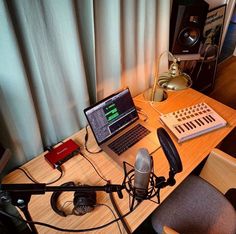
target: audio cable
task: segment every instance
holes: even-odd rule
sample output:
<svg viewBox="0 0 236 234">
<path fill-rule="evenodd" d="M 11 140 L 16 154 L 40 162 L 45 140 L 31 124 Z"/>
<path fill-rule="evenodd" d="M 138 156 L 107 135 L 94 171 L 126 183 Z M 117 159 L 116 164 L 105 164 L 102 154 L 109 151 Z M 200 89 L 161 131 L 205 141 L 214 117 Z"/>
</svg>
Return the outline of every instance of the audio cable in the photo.
<svg viewBox="0 0 236 234">
<path fill-rule="evenodd" d="M 121 213 L 118 207 L 114 198 L 113 193 L 109 193 L 109 196 L 113 206 L 117 214 L 121 221 L 123 226 L 125 229 L 127 233 L 127 234 L 131 234 L 131 231 L 130 231 L 128 226 Z M 118 221 L 117 224 L 119 224 Z"/>
<path fill-rule="evenodd" d="M 110 181 L 108 180 L 103 176 L 101 174 L 91 161 L 87 158 L 89 157 L 86 157 L 82 152 L 78 153 L 85 159 L 88 161 L 95 171 L 99 177 L 103 180 L 108 183 Z"/>
<path fill-rule="evenodd" d="M 129 211 L 125 214 L 120 217 L 116 218 L 111 221 L 99 226 L 91 228 L 81 229 L 68 229 L 62 228 L 46 223 L 35 221 L 28 221 L 20 217 L 18 217 L 14 215 L 8 213 L 1 210 L 0 209 L 0 214 L 1 214 L 10 218 L 13 218 L 26 223 L 30 224 L 39 225 L 53 229 L 58 231 L 67 232 L 86 232 L 98 230 L 106 227 L 125 218 L 126 217 L 130 214 L 136 209 L 138 205 L 133 208 L 135 209 Z"/>
<path fill-rule="evenodd" d="M 109 209 L 115 219 L 116 219 L 115 213 L 114 212 L 111 208 L 111 207 L 105 204 L 101 203 L 98 203 L 94 206 L 96 207 L 100 206 L 104 206 Z M 70 203 L 70 204 L 74 202 L 72 201 L 66 201 L 63 205 L 62 207 L 65 207 L 65 204 Z M 120 234 L 122 234 L 122 232 L 118 221 L 117 224 Z M 69 214 L 66 215 L 73 215 L 74 214 L 73 211 Z"/>
<path fill-rule="evenodd" d="M 131 234 L 130 230 L 129 230 L 128 226 L 125 221 L 122 217 L 122 214 L 121 214 L 119 209 L 116 203 L 114 198 L 113 193 L 109 193 L 109 196 L 112 203 L 113 207 L 115 210 L 115 211 L 120 219 L 127 233 L 127 234 Z M 81 152 L 80 151 L 80 155 L 86 159 L 91 165 L 94 169 L 98 176 L 103 180 L 109 184 L 110 184 L 110 181 L 106 179 L 99 173 L 97 169 L 89 159 Z M 104 204 L 101 204 L 107 206 L 111 211 L 112 212 L 114 217 L 116 218 L 114 214 L 114 213 L 110 207 Z M 118 222 L 117 223 L 120 233 L 122 233 Z"/>
<path fill-rule="evenodd" d="M 93 154 L 97 154 L 103 151 L 101 150 L 103 149 L 101 149 L 97 151 L 90 151 L 87 146 L 88 138 L 89 134 L 88 136 L 88 126 L 90 125 L 86 125 L 85 129 L 86 129 L 85 139 L 84 146 L 85 149 L 88 153 Z"/>
<path fill-rule="evenodd" d="M 20 167 L 19 167 L 15 169 L 18 170 L 19 170 L 23 172 L 29 180 L 36 184 L 40 184 L 42 182 L 39 182 L 28 173 L 30 172 L 28 172 L 24 169 Z M 50 182 L 44 183 L 47 185 L 49 185 L 54 183 L 60 180 L 64 174 L 64 173 L 61 167 L 57 167 L 57 169 L 60 173 L 59 177 L 54 180 Z"/>
</svg>

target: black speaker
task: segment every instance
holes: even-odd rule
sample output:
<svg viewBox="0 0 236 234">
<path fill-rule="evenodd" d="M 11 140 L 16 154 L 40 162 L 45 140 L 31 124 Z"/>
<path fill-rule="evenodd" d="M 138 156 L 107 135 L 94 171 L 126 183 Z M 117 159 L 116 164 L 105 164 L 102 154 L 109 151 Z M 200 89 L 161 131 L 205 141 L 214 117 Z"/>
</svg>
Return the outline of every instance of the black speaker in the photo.
<svg viewBox="0 0 236 234">
<path fill-rule="evenodd" d="M 202 35 L 205 24 L 206 17 L 208 12 L 209 4 L 202 0 L 173 0 L 171 16 L 170 25 L 170 47 L 169 49 L 172 54 L 198 54 L 199 50 L 200 43 L 202 39 Z"/>
</svg>

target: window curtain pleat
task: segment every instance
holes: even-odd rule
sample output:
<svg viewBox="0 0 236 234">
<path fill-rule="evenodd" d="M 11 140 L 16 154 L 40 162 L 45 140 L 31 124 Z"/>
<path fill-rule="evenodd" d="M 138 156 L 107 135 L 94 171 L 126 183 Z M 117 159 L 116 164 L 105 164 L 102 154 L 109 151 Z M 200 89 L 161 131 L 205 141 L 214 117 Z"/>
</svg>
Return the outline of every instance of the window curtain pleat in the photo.
<svg viewBox="0 0 236 234">
<path fill-rule="evenodd" d="M 170 1 L 162 0 L 101 0 L 97 1 L 89 0 L 44 0 L 40 1 L 22 0 L 0 1 L 0 26 L 2 33 L 0 33 L 0 79 L 1 125 L 0 142 L 6 147 L 11 149 L 13 156 L 8 168 L 20 165 L 42 152 L 45 146 L 53 145 L 68 137 L 86 125 L 86 120 L 83 113 L 84 108 L 123 87 L 129 86 L 133 96 L 138 94 L 148 88 L 153 82 L 153 76 L 157 66 L 156 62 L 158 57 L 163 50 L 168 50 L 168 38 Z"/>
<path fill-rule="evenodd" d="M 153 69 L 155 65 L 156 55 L 156 46 L 157 42 L 156 33 L 156 22 L 157 6 L 158 2 L 154 0 L 155 1 L 123 1 L 123 23 L 122 27 L 123 31 L 122 35 L 123 49 L 123 64 L 122 77 L 121 81 L 123 86 L 129 86 L 133 95 L 136 95 L 141 92 L 148 88 L 153 77 Z"/>
<path fill-rule="evenodd" d="M 3 1 L 0 1 L 0 26 L 1 30 L 0 37 L 0 83 L 0 130 L 0 141 L 6 148 L 10 148 L 14 156 L 14 158 L 8 168 L 10 168 L 23 163 L 43 150 L 40 130 L 32 97 L 26 73 L 12 24 L 8 14 L 6 6 Z"/>
<path fill-rule="evenodd" d="M 94 11 L 94 5 L 93 0 L 78 0 L 74 1 L 75 8 L 75 12 L 77 19 L 78 34 L 79 34 L 84 65 L 88 90 L 90 101 L 91 103 L 95 103 L 97 99 L 96 74 L 96 64 L 95 41 L 95 26 Z"/>
<path fill-rule="evenodd" d="M 95 32 L 96 63 L 97 79 L 97 99 L 99 100 L 110 94 L 120 88 L 121 66 L 121 52 L 120 29 L 120 0 L 115 0 L 111 1 L 107 0 L 102 0 L 98 1 L 94 1 Z"/>
</svg>

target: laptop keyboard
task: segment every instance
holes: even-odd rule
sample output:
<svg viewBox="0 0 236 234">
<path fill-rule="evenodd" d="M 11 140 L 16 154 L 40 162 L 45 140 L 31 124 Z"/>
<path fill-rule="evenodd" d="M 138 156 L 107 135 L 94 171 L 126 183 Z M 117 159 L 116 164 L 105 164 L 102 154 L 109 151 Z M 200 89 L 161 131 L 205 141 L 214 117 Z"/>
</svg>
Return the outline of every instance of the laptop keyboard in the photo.
<svg viewBox="0 0 236 234">
<path fill-rule="evenodd" d="M 120 155 L 121 154 L 135 144 L 142 139 L 151 132 L 146 128 L 140 124 L 137 124 L 137 125 L 118 138 L 107 146 L 118 155 Z"/>
</svg>

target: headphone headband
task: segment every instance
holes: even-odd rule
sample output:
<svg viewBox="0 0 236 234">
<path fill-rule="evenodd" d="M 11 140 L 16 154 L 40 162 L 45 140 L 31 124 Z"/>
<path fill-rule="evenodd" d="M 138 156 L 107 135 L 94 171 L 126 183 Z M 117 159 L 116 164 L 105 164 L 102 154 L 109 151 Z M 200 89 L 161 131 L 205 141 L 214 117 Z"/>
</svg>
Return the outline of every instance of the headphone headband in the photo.
<svg viewBox="0 0 236 234">
<path fill-rule="evenodd" d="M 86 213 L 91 212 L 94 208 L 96 204 L 96 192 L 94 191 L 87 191 L 89 192 L 83 191 L 79 191 L 79 188 L 78 190 L 74 192 L 74 197 L 73 202 L 74 206 L 73 210 L 73 214 L 78 215 L 83 215 Z M 57 203 L 58 199 L 62 192 L 63 191 L 54 191 L 52 195 L 50 201 L 51 206 L 55 213 L 56 213 L 61 216 L 65 217 L 67 216 L 66 213 L 58 208 Z M 67 182 L 61 185 L 62 187 L 69 186 L 74 187 L 76 186 L 74 182 L 70 181 L 71 182 Z"/>
</svg>

